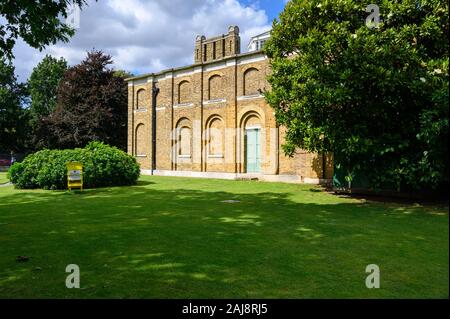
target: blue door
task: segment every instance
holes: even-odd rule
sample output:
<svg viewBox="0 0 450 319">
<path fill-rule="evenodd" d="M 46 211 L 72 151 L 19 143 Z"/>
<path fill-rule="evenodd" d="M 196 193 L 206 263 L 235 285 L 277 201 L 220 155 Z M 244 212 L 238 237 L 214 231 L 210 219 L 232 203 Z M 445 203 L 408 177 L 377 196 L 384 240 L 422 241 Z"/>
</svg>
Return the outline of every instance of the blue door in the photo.
<svg viewBox="0 0 450 319">
<path fill-rule="evenodd" d="M 246 173 L 260 173 L 261 154 L 260 147 L 260 129 L 256 128 L 254 129 L 247 129 L 246 132 Z"/>
</svg>

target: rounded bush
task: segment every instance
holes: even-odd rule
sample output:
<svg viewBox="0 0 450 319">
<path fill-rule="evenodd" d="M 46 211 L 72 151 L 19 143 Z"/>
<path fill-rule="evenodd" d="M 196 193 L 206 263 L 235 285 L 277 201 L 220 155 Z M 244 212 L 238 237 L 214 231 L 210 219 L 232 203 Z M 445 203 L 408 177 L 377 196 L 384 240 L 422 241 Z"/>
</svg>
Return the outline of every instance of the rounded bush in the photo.
<svg viewBox="0 0 450 319">
<path fill-rule="evenodd" d="M 72 161 L 83 162 L 83 188 L 89 188 L 132 185 L 136 184 L 140 174 L 140 168 L 135 158 L 116 148 L 99 142 L 91 142 L 85 148 L 81 148 L 64 150 L 43 150 L 27 156 L 22 162 L 13 164 L 9 170 L 8 176 L 16 188 L 25 189 L 34 189 L 38 188 L 49 189 L 67 189 L 67 169 L 66 164 Z"/>
</svg>

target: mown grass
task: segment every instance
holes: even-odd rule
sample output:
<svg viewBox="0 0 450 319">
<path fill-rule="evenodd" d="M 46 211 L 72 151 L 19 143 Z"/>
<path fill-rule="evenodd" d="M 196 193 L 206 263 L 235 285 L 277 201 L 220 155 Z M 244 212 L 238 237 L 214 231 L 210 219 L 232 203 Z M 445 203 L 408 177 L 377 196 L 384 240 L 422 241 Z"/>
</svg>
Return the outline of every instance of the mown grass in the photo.
<svg viewBox="0 0 450 319">
<path fill-rule="evenodd" d="M 374 202 L 345 198 L 323 192 L 316 186 L 254 182 L 152 177 L 143 177 L 137 186 L 99 189 L 80 192 L 16 190 L 12 187 L 0 188 L 0 298 L 7 298 L 135 298 L 448 298 L 449 285 L 448 206 L 428 206 Z M 367 264 L 377 264 L 381 271 L 381 289 L 367 289 L 365 284 Z M 81 289 L 66 289 L 67 264 L 78 264 L 81 272 Z M 17 255 L 30 257 L 28 262 L 16 262 Z M 225 200 L 238 200 L 234 203 L 224 203 Z"/>
<path fill-rule="evenodd" d="M 0 172 L 0 185 L 3 184 L 8 183 L 9 181 L 9 179 L 7 177 L 7 172 Z"/>
</svg>

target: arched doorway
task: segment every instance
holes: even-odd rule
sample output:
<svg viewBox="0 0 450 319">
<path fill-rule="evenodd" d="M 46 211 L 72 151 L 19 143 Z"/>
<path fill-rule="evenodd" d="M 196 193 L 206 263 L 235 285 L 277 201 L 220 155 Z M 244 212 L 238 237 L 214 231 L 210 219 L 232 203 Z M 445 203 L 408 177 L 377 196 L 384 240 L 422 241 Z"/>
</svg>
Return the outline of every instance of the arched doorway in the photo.
<svg viewBox="0 0 450 319">
<path fill-rule="evenodd" d="M 261 173 L 261 127 L 253 127 L 251 128 L 245 128 L 245 168 L 247 173 Z"/>
<path fill-rule="evenodd" d="M 256 113 L 248 114 L 248 115 L 245 119 L 243 129 L 244 127 L 244 167 L 246 173 L 260 173 L 261 171 L 262 149 L 261 140 L 261 121 L 259 117 Z"/>
</svg>

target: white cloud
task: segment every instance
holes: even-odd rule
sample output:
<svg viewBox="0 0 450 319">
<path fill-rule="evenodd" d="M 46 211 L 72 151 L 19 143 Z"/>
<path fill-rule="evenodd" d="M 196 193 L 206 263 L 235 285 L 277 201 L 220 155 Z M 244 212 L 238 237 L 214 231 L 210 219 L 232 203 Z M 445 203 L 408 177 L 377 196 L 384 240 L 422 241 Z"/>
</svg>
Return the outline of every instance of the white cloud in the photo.
<svg viewBox="0 0 450 319">
<path fill-rule="evenodd" d="M 28 47 L 24 42 L 19 41 L 15 49 L 15 63 L 17 72 L 21 80 L 26 80 L 32 69 L 45 54 L 66 58 L 71 65 L 79 63 L 90 49 L 100 49 L 112 56 L 115 62 L 115 67 L 138 73 L 156 72 L 162 69 L 186 65 L 193 63 L 194 40 L 197 34 L 203 34 L 208 37 L 226 33 L 229 25 L 238 25 L 241 31 L 242 51 L 246 50 L 247 44 L 251 36 L 265 31 L 270 28 L 266 12 L 251 6 L 244 5 L 235 0 L 126 0 L 103 0 L 96 2 L 91 0 L 88 6 L 81 13 L 80 28 L 68 44 L 61 43 L 47 48 L 43 53 Z"/>
</svg>

